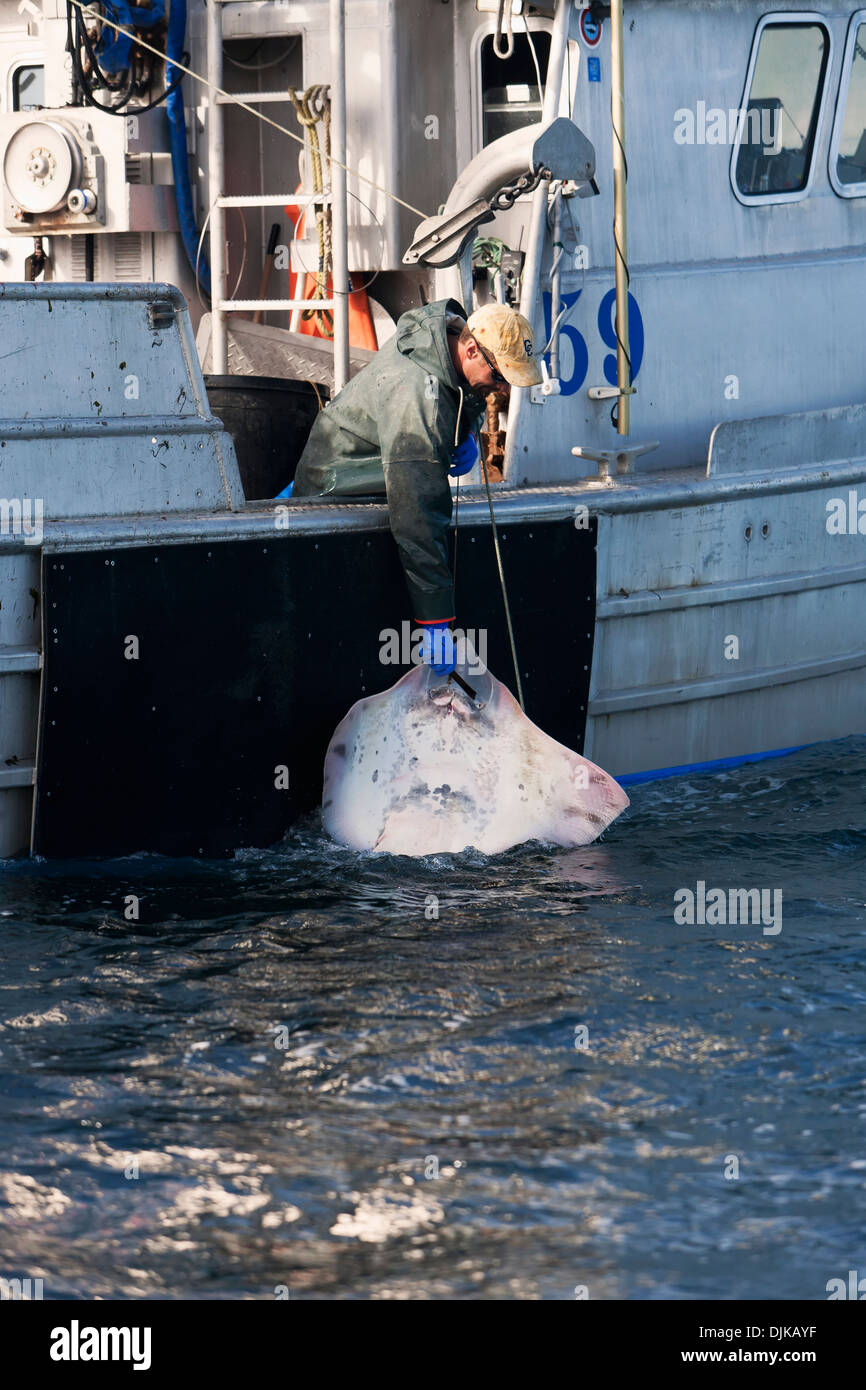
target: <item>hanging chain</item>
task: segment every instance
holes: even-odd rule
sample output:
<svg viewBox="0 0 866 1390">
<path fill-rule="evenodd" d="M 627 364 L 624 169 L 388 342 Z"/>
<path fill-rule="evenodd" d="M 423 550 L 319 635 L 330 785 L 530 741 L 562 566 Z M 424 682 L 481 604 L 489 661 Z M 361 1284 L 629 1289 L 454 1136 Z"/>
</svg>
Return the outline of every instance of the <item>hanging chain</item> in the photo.
<svg viewBox="0 0 866 1390">
<path fill-rule="evenodd" d="M 543 181 L 551 179 L 551 171 L 545 168 L 540 168 L 532 173 L 521 175 L 511 183 L 505 185 L 496 192 L 490 199 L 488 205 L 492 211 L 505 211 L 511 208 L 518 197 L 531 192 Z"/>
</svg>

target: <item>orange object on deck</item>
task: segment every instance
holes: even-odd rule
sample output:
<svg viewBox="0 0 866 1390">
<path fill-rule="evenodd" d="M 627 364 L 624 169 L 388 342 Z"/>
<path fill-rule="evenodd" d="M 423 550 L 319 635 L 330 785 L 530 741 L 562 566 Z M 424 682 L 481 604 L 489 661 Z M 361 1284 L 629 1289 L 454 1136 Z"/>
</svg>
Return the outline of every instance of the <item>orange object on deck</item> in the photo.
<svg viewBox="0 0 866 1390">
<path fill-rule="evenodd" d="M 378 350 L 376 331 L 365 288 L 351 291 L 349 297 L 349 346 Z M 323 333 L 319 325 L 318 317 L 301 318 L 299 328 L 302 334 L 331 340 L 332 335 Z M 299 227 L 304 218 L 304 209 L 289 204 L 285 210 L 297 237 Z M 312 298 L 317 283 L 315 274 L 306 273 L 304 279 L 304 293 L 298 296 L 307 299 Z M 289 265 L 289 298 L 295 298 L 298 275 Z M 330 276 L 326 285 L 326 297 L 330 297 L 333 288 Z M 296 191 L 302 191 L 301 184 Z"/>
</svg>

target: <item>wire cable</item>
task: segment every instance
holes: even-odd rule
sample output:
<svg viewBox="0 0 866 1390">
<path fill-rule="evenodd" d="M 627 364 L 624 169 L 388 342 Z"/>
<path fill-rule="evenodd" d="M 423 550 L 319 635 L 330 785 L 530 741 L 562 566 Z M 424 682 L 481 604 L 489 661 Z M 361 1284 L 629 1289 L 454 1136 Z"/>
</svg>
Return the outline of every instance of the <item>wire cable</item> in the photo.
<svg viewBox="0 0 866 1390">
<path fill-rule="evenodd" d="M 458 475 L 456 480 L 453 533 L 453 554 L 452 577 L 452 589 L 454 594 L 455 608 L 456 613 L 456 589 L 457 567 L 458 537 L 459 504 L 460 498 L 460 476 Z"/>
<path fill-rule="evenodd" d="M 492 535 L 507 626 L 510 647 L 514 669 L 518 699 L 521 709 L 525 714 L 525 705 L 509 603 L 496 523 L 486 461 L 482 456 L 480 462 L 485 485 L 490 515 Z"/>
<path fill-rule="evenodd" d="M 536 73 L 539 93 L 539 100 L 543 105 L 544 97 L 544 87 L 542 82 L 539 62 L 534 42 L 531 35 L 527 19 L 525 33 L 530 49 Z"/>
<path fill-rule="evenodd" d="M 209 312 L 208 307 L 202 298 L 199 280 L 199 266 L 204 238 L 206 233 L 213 210 L 219 200 L 215 199 L 208 211 L 206 216 L 199 236 L 195 264 L 195 277 L 197 293 L 200 305 L 204 312 Z"/>
<path fill-rule="evenodd" d="M 615 214 L 613 224 L 613 235 L 616 257 L 622 264 L 625 276 L 626 298 L 626 323 L 628 323 L 629 311 L 629 296 L 630 274 L 627 262 L 617 236 Z M 633 384 L 633 378 L 631 358 L 619 333 L 619 326 L 614 315 L 614 332 L 617 345 L 623 351 L 628 369 L 628 384 L 630 388 Z M 628 181 L 628 164 L 624 147 L 614 120 L 613 125 L 613 133 L 622 155 L 624 176 L 624 186 Z M 613 403 L 610 414 L 611 421 L 614 428 L 618 430 L 620 397 L 618 396 Z"/>
<path fill-rule="evenodd" d="M 75 84 L 87 104 L 112 116 L 124 117 L 130 114 L 146 113 L 164 102 L 180 86 L 182 74 L 167 86 L 161 94 L 146 104 L 138 105 L 129 110 L 129 103 L 135 96 L 136 81 L 134 73 L 134 55 L 130 55 L 130 63 L 125 84 L 121 87 L 109 82 L 100 65 L 98 56 L 80 14 L 76 13 L 67 0 L 67 50 L 70 54 Z M 103 90 L 120 95 L 120 100 L 110 107 L 95 99 L 93 90 Z M 91 74 L 85 73 L 81 59 L 82 46 L 90 62 Z M 112 23 L 104 16 L 95 15 L 91 10 L 91 17 L 97 18 L 103 25 Z M 132 33 L 131 38 L 134 44 L 142 46 L 137 36 Z M 162 58 L 166 56 L 153 48 L 151 52 Z M 189 53 L 183 53 L 183 61 L 189 61 Z"/>
<path fill-rule="evenodd" d="M 564 305 L 553 324 L 546 344 L 536 356 L 541 357 L 545 356 L 549 351 L 555 336 L 565 319 L 577 308 L 579 301 L 579 296 L 569 305 Z M 556 243 L 554 248 L 555 252 L 549 277 L 551 283 L 565 252 L 565 243 Z M 559 190 L 557 194 L 566 207 L 575 237 L 576 245 L 580 244 L 580 237 L 579 228 L 576 228 L 570 206 L 570 199 L 564 198 Z M 586 276 L 585 262 L 582 266 L 582 276 L 581 295 L 585 288 Z M 552 203 L 547 212 L 547 227 L 551 231 L 550 216 L 552 209 Z"/>
<path fill-rule="evenodd" d="M 238 69 L 256 71 L 264 71 L 277 66 L 288 58 L 297 45 L 300 36 L 296 36 L 280 56 L 274 59 L 259 63 L 238 60 L 232 57 L 224 50 L 224 57 L 230 64 Z M 252 57 L 254 53 L 258 52 L 267 39 L 262 39 L 254 48 L 252 52 L 248 57 Z"/>
<path fill-rule="evenodd" d="M 372 274 L 370 279 L 363 285 L 353 286 L 352 292 L 359 290 L 368 291 L 382 272 L 385 254 L 385 235 L 382 223 L 367 203 L 351 190 L 347 190 L 349 196 L 355 199 L 370 215 L 382 234 L 380 245 L 379 263 L 376 269 Z"/>
<path fill-rule="evenodd" d="M 240 268 L 233 288 L 228 300 L 234 299 L 239 288 L 245 267 L 247 258 L 247 249 L 248 241 L 246 220 L 243 209 L 239 207 L 236 210 L 240 213 L 242 224 L 243 238 L 242 255 Z"/>
<path fill-rule="evenodd" d="M 195 273 L 197 292 L 200 306 L 205 313 L 210 311 L 202 298 L 199 280 L 199 266 L 204 239 L 211 216 L 217 200 L 214 200 L 209 209 L 199 236 L 195 261 Z M 243 229 L 243 247 L 241 265 L 235 284 L 229 297 L 230 301 L 236 296 L 244 270 L 247 256 L 247 223 L 242 208 L 238 207 L 234 209 L 239 212 L 241 216 Z"/>
</svg>

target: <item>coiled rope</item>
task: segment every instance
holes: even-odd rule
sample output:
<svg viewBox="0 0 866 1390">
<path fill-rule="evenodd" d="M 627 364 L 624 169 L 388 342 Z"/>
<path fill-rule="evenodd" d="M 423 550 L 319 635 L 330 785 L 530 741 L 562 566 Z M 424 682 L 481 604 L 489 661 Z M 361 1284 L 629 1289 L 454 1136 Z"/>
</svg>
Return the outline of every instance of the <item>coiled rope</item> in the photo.
<svg viewBox="0 0 866 1390">
<path fill-rule="evenodd" d="M 312 84 L 300 97 L 294 92 L 289 93 L 299 122 L 308 135 L 313 193 L 324 193 L 324 177 L 322 155 L 317 126 L 321 119 L 323 125 L 325 162 L 330 161 L 330 137 L 331 103 L 326 84 Z M 315 203 L 318 250 L 318 266 L 315 277 L 315 288 L 311 298 L 318 300 L 328 299 L 327 284 L 332 271 L 332 235 L 331 208 Z M 320 331 L 326 337 L 333 337 L 333 313 L 328 309 L 308 308 L 303 311 L 302 318 L 306 320 L 315 318 Z"/>
</svg>

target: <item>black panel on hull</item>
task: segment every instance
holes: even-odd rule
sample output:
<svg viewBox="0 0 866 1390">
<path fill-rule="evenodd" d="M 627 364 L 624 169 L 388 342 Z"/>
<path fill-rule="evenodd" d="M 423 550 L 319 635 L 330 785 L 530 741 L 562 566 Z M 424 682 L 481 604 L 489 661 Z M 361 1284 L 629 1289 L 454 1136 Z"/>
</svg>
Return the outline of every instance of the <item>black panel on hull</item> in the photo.
<svg viewBox="0 0 866 1390">
<path fill-rule="evenodd" d="M 45 658 L 33 850 L 46 856 L 115 855 L 141 850 L 212 855 L 276 842 L 296 817 L 320 804 L 323 755 L 336 725 L 356 699 L 389 687 L 407 668 L 380 662 L 381 630 L 400 627 L 406 616 L 406 589 L 390 532 L 280 535 L 268 540 L 186 544 L 51 555 L 44 557 Z M 507 524 L 500 533 L 528 715 L 545 731 L 578 751 L 582 749 L 594 634 L 596 529 L 577 532 L 570 521 Z M 490 529 L 461 527 L 457 581 L 459 626 L 486 629 L 489 669 L 514 690 L 513 673 Z M 274 786 L 280 764 L 289 768 L 289 790 Z M 139 659 L 124 656 L 130 636 L 138 638 Z"/>
</svg>

